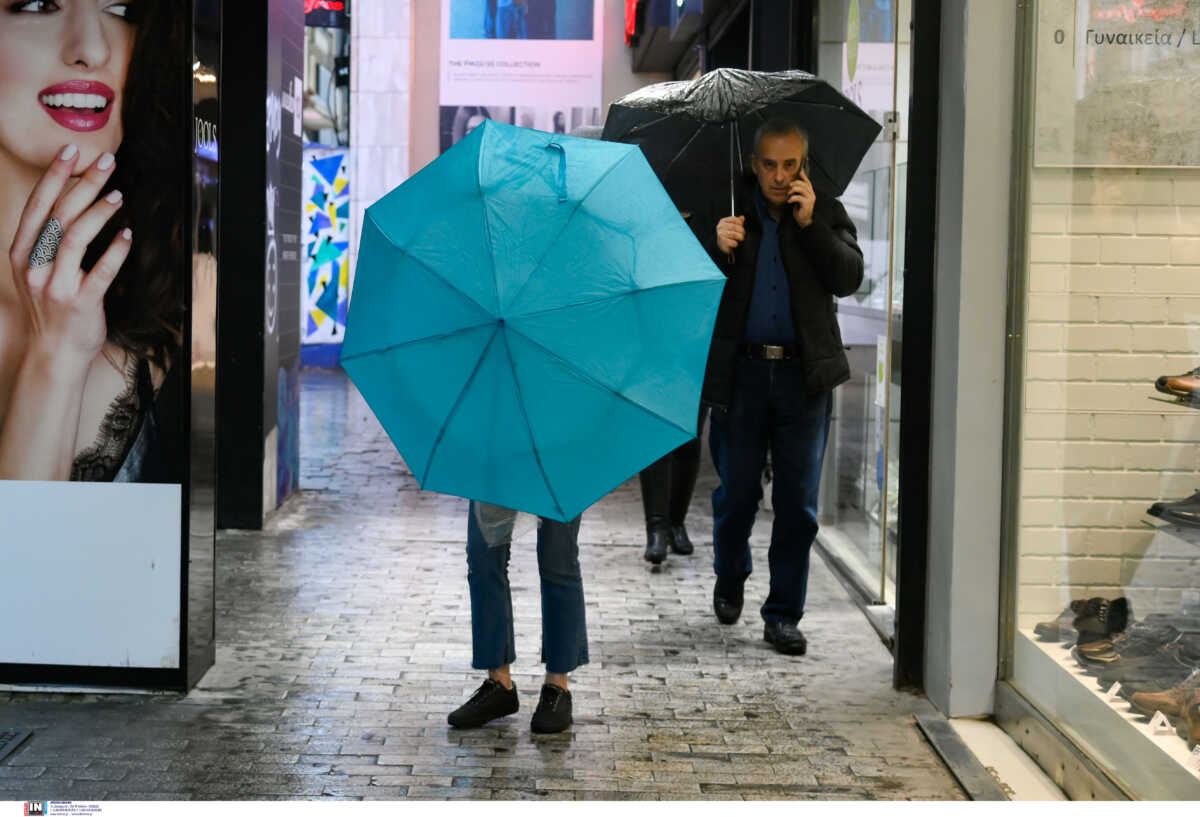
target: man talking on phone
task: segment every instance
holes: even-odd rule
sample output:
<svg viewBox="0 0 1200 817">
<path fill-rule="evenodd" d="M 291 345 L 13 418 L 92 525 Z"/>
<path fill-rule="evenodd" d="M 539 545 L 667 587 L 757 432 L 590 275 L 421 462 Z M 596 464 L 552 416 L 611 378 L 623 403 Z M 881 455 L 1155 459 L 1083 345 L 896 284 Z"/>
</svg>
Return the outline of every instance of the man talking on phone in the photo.
<svg viewBox="0 0 1200 817">
<path fill-rule="evenodd" d="M 769 120 L 756 133 L 752 163 L 756 183 L 740 205 L 740 215 L 722 218 L 716 225 L 710 252 L 729 280 L 722 296 L 707 367 L 703 402 L 712 408 L 709 445 L 721 483 L 714 493 L 714 611 L 721 624 L 734 624 L 742 613 L 744 584 L 752 569 L 749 539 L 762 493 L 762 478 L 769 450 L 772 464 L 774 520 L 768 558 L 771 589 L 761 608 L 765 640 L 783 654 L 805 654 L 808 642 L 797 626 L 804 613 L 811 547 L 816 535 L 818 491 L 831 414 L 833 389 L 851 377 L 841 338 L 834 298 L 851 295 L 861 284 L 865 267 L 854 226 L 840 202 L 815 190 L 807 174 L 809 141 L 806 131 L 786 120 Z"/>
</svg>

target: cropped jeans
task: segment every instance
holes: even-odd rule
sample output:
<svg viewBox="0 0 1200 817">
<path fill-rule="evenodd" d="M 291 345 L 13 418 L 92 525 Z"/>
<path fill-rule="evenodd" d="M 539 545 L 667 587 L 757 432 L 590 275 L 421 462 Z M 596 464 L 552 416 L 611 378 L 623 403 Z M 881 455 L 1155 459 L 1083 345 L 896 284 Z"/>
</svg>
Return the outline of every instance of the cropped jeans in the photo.
<svg viewBox="0 0 1200 817">
<path fill-rule="evenodd" d="M 514 512 L 504 521 L 504 509 L 472 502 L 469 514 L 467 545 L 468 580 L 472 615 L 473 668 L 491 670 L 511 664 L 516 659 L 513 609 L 508 573 Z M 579 516 L 568 524 L 539 517 L 537 533 L 537 555 L 540 578 L 542 627 L 542 659 L 549 673 L 565 674 L 588 662 L 585 605 L 578 555 L 578 534 L 580 521 Z M 486 525 L 487 533 L 480 523 L 480 510 L 500 523 Z"/>
</svg>

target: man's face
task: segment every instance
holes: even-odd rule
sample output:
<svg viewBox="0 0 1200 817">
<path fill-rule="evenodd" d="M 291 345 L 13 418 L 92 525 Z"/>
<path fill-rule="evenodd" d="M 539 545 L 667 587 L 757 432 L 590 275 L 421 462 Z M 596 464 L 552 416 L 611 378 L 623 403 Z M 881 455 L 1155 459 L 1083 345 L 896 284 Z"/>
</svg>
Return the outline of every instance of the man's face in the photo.
<svg viewBox="0 0 1200 817">
<path fill-rule="evenodd" d="M 787 202 L 791 183 L 798 178 L 807 154 L 807 145 L 804 138 L 794 132 L 785 134 L 767 134 L 762 137 L 755 153 L 751 158 L 752 168 L 758 180 L 761 192 L 769 204 L 782 207 Z"/>
</svg>

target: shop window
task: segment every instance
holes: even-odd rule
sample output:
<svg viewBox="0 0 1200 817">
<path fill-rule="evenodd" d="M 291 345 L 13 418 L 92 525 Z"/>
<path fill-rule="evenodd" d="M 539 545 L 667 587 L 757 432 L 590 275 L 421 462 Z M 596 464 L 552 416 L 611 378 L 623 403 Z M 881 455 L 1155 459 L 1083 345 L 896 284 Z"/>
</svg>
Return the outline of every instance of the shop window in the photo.
<svg viewBox="0 0 1200 817">
<path fill-rule="evenodd" d="M 1033 16 L 1032 88 L 1023 192 L 1025 197 L 1022 376 L 1009 386 L 1020 392 L 1022 407 L 1011 428 L 1019 428 L 1018 519 L 1014 529 L 1016 572 L 1012 684 L 1134 796 L 1194 799 L 1200 794 L 1200 522 L 1200 138 L 1200 110 L 1194 105 L 1200 72 L 1200 0 L 1041 0 Z"/>
</svg>

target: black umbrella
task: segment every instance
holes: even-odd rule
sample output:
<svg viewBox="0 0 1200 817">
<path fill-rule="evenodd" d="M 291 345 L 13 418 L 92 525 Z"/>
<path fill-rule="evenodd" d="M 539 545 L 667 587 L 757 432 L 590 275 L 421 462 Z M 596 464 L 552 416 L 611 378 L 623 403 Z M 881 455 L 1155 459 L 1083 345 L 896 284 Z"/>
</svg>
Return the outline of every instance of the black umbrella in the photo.
<svg viewBox="0 0 1200 817">
<path fill-rule="evenodd" d="M 727 185 L 732 200 L 734 178 L 742 173 L 757 127 L 769 119 L 779 118 L 795 122 L 810 134 L 809 177 L 816 189 L 836 197 L 844 191 L 882 126 L 823 80 L 803 71 L 763 72 L 720 67 L 694 80 L 657 83 L 628 94 L 612 104 L 603 131 L 603 139 L 640 145 L 657 176 L 681 211 L 716 212 Z"/>
</svg>

